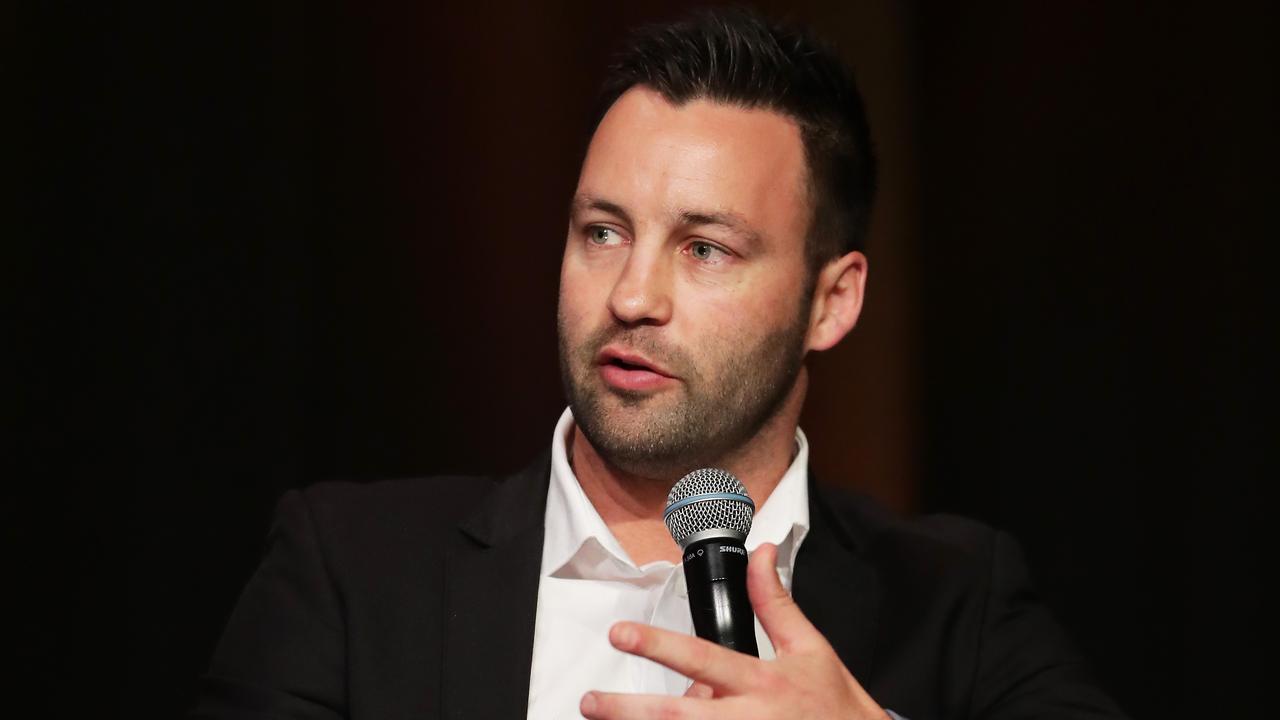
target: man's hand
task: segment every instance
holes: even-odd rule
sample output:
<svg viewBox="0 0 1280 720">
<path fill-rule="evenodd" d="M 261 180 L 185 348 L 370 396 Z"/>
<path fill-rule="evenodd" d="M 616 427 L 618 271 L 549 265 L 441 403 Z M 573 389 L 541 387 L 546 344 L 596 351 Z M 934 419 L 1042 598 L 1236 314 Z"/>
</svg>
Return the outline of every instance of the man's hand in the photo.
<svg viewBox="0 0 1280 720">
<path fill-rule="evenodd" d="M 590 692 L 583 697 L 579 710 L 590 720 L 639 720 L 643 718 L 688 719 L 845 718 L 852 720 L 882 720 L 889 717 L 872 699 L 842 664 L 834 650 L 803 614 L 781 584 L 776 571 L 776 546 L 766 544 L 759 547 L 750 559 L 747 584 L 752 607 L 775 648 L 776 661 L 764 661 L 700 639 L 627 621 L 612 626 L 609 639 L 617 649 L 653 660 L 695 681 L 684 697 Z"/>
</svg>

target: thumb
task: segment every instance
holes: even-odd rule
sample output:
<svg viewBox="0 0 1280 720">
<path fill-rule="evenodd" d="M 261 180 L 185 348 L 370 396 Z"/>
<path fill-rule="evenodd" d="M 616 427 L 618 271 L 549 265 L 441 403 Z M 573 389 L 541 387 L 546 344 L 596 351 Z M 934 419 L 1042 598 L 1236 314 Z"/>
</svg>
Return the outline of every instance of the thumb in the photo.
<svg viewBox="0 0 1280 720">
<path fill-rule="evenodd" d="M 765 543 L 759 546 L 749 559 L 747 582 L 749 598 L 754 611 L 779 656 L 800 651 L 812 644 L 815 638 L 823 642 L 821 635 L 803 614 L 781 582 L 776 569 L 777 546 Z"/>
</svg>

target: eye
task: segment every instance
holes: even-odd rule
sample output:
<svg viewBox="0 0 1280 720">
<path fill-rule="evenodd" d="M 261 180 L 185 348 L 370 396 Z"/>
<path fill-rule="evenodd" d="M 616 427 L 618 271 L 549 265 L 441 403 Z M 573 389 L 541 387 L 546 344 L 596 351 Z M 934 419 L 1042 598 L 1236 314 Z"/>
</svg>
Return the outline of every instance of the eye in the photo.
<svg viewBox="0 0 1280 720">
<path fill-rule="evenodd" d="M 716 263 L 728 256 L 728 252 L 713 244 L 702 241 L 695 241 L 690 243 L 687 249 L 688 253 L 697 260 L 707 263 Z"/>
<path fill-rule="evenodd" d="M 621 236 L 616 232 L 610 228 L 602 226 L 590 226 L 587 230 L 588 239 L 591 244 L 597 246 L 611 246 L 620 244 L 622 240 Z"/>
</svg>

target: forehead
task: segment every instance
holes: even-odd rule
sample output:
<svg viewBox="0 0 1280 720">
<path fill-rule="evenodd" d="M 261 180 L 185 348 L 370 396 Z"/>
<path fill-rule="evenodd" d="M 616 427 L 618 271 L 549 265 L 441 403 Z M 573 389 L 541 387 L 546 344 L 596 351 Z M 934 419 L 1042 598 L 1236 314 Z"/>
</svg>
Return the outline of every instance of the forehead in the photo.
<svg viewBox="0 0 1280 720">
<path fill-rule="evenodd" d="M 636 87 L 623 94 L 606 113 L 590 143 L 579 181 L 578 194 L 610 200 L 643 217 L 675 216 L 692 211 L 740 216 L 763 236 L 784 239 L 801 238 L 807 228 L 808 210 L 804 148 L 798 126 L 790 118 L 769 110 L 752 109 L 701 99 L 676 106 L 649 88 Z"/>
</svg>

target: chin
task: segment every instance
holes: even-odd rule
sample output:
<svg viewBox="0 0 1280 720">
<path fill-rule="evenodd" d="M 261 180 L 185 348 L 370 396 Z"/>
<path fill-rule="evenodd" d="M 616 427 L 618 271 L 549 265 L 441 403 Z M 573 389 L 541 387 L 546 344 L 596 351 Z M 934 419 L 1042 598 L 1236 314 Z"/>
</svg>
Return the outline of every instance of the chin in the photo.
<svg viewBox="0 0 1280 720">
<path fill-rule="evenodd" d="M 579 425 L 591 446 L 607 463 L 627 473 L 644 477 L 661 478 L 672 482 L 691 470 L 706 465 L 705 450 L 707 443 L 705 439 L 680 432 L 673 432 L 673 428 L 656 423 L 650 414 L 640 415 L 622 412 L 608 413 Z"/>
</svg>

